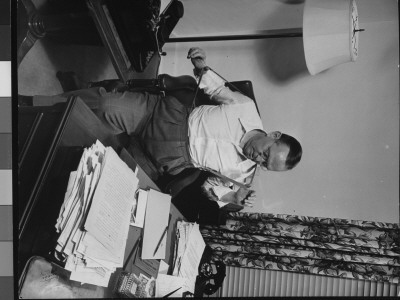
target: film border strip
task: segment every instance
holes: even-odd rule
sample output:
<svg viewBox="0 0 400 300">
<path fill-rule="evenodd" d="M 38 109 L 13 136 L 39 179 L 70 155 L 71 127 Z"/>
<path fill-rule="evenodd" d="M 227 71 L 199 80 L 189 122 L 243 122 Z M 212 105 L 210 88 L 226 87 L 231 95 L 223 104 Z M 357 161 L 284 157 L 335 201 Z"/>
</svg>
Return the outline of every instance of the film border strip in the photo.
<svg viewBox="0 0 400 300">
<path fill-rule="evenodd" d="M 11 0 L 0 0 L 0 97 L 0 283 L 1 299 L 14 299 L 13 259 L 13 230 L 12 187 L 12 125 L 11 70 L 11 12 L 10 8 Z"/>
</svg>

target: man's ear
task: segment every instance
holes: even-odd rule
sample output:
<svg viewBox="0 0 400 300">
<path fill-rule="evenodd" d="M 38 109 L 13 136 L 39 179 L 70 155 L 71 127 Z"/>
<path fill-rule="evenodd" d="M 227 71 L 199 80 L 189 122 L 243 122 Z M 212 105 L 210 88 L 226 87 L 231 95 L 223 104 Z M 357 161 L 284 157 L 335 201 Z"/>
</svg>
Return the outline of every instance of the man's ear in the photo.
<svg viewBox="0 0 400 300">
<path fill-rule="evenodd" d="M 276 139 L 280 139 L 280 138 L 282 134 L 282 133 L 278 131 L 274 131 L 267 134 L 267 135 L 272 138 L 278 140 Z"/>
</svg>

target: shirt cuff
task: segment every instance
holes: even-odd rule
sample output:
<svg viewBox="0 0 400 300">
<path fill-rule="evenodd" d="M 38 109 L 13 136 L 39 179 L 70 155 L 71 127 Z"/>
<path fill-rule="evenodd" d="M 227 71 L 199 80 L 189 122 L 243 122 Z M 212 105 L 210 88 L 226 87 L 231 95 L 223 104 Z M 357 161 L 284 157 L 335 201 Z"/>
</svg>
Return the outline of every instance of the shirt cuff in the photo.
<svg viewBox="0 0 400 300">
<path fill-rule="evenodd" d="M 217 201 L 216 201 L 219 206 L 219 208 L 221 208 L 227 205 L 228 203 L 229 202 L 224 202 L 219 200 Z"/>
<path fill-rule="evenodd" d="M 214 72 L 211 70 L 206 71 L 208 72 L 203 73 L 199 86 L 199 88 L 204 90 L 204 93 L 211 96 L 211 97 L 215 94 L 219 93 L 220 90 L 225 87 L 225 80 L 224 80 Z M 200 78 L 201 77 L 196 78 L 199 80 Z"/>
<path fill-rule="evenodd" d="M 220 199 L 226 194 L 233 191 L 232 190 L 232 189 L 228 187 L 222 186 L 213 186 L 212 189 L 213 193 Z M 221 208 L 229 203 L 228 202 L 224 202 L 219 200 L 217 201 L 216 201 L 220 208 Z"/>
</svg>

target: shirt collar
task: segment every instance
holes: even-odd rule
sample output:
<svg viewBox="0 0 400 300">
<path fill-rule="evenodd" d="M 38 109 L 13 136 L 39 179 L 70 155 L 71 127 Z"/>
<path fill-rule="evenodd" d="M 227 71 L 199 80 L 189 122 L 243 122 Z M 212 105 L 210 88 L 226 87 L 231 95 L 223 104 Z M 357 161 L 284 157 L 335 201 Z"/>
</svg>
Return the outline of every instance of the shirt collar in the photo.
<svg viewBox="0 0 400 300">
<path fill-rule="evenodd" d="M 239 141 L 239 145 L 241 149 L 244 145 L 243 141 L 246 134 L 251 131 L 254 130 L 259 130 L 265 133 L 266 133 L 263 128 L 262 124 L 260 120 L 256 120 L 253 122 L 247 122 L 241 118 L 239 118 L 239 122 L 240 122 L 244 131 L 244 132 Z"/>
</svg>

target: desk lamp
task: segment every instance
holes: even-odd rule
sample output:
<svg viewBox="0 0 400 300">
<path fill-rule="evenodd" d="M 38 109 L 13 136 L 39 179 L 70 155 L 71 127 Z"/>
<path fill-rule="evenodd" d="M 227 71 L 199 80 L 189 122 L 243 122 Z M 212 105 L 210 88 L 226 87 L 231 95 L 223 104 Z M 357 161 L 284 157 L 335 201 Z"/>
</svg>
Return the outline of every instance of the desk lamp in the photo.
<svg viewBox="0 0 400 300">
<path fill-rule="evenodd" d="M 364 29 L 359 29 L 358 22 L 358 14 L 355 0 L 306 0 L 303 15 L 303 28 L 298 28 L 267 30 L 260 34 L 228 35 L 216 36 L 180 37 L 170 38 L 165 42 L 186 42 L 235 40 L 254 39 L 277 38 L 303 37 L 304 50 L 307 67 L 312 76 L 322 71 L 339 64 L 351 61 L 355 61 L 358 55 L 358 33 Z"/>
<path fill-rule="evenodd" d="M 306 63 L 309 72 L 313 75 L 336 65 L 356 60 L 358 55 L 358 46 L 359 32 L 364 30 L 359 29 L 357 7 L 355 1 L 341 0 L 307 0 L 305 6 L 303 16 L 303 40 Z"/>
</svg>

